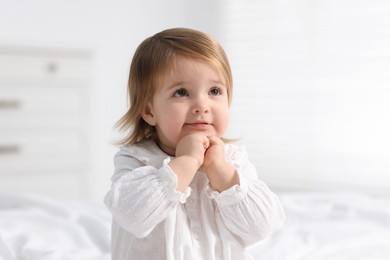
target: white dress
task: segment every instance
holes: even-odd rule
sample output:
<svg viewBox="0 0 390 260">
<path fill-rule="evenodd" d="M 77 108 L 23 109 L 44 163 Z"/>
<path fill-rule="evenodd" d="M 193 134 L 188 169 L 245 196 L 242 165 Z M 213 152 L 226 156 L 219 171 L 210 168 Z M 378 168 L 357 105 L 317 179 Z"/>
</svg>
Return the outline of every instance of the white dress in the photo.
<svg viewBox="0 0 390 260">
<path fill-rule="evenodd" d="M 205 174 L 198 171 L 190 185 L 184 193 L 176 191 L 177 177 L 168 164 L 172 157 L 166 154 L 152 141 L 148 140 L 134 145 L 122 146 L 114 158 L 115 170 L 112 180 L 112 186 L 105 198 L 105 203 L 112 213 L 113 218 L 112 231 L 112 259 L 119 260 L 131 259 L 152 260 L 168 259 L 173 260 L 204 259 L 208 260 L 221 259 L 253 259 L 244 248 L 262 239 L 281 226 L 285 218 L 284 212 L 277 196 L 269 190 L 265 183 L 259 180 L 254 166 L 249 161 L 245 149 L 232 144 L 225 144 L 225 159 L 235 167 L 239 175 L 241 185 L 236 185 L 220 193 L 213 191 Z"/>
</svg>

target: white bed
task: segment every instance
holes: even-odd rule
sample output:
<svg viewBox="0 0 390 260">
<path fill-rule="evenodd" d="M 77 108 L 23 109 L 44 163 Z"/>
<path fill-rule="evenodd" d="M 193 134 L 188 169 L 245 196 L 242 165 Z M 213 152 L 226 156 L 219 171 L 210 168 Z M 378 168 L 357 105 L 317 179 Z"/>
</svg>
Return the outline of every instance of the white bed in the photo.
<svg viewBox="0 0 390 260">
<path fill-rule="evenodd" d="M 0 193 L 0 260 L 11 260 L 97 260 L 110 259 L 109 239 L 111 219 L 109 213 L 103 205 L 83 202 L 52 199 L 40 196 L 29 194 L 22 194 Z"/>
<path fill-rule="evenodd" d="M 390 198 L 369 196 L 361 193 L 341 192 L 307 192 L 303 193 L 284 193 L 279 195 L 284 206 L 287 218 L 284 227 L 272 236 L 251 248 L 252 252 L 256 259 L 279 260 L 377 260 L 390 260 Z"/>
<path fill-rule="evenodd" d="M 265 240 L 249 248 L 256 259 L 279 260 L 331 260 L 390 259 L 390 198 L 366 195 L 361 193 L 339 192 L 306 192 L 294 193 L 279 193 L 286 212 L 287 220 L 283 228 Z M 59 260 L 90 260 L 94 259 L 101 260 L 110 259 L 109 238 L 111 216 L 102 204 L 97 204 L 51 199 L 29 194 L 0 193 L 0 259 L 9 260 Z"/>
</svg>

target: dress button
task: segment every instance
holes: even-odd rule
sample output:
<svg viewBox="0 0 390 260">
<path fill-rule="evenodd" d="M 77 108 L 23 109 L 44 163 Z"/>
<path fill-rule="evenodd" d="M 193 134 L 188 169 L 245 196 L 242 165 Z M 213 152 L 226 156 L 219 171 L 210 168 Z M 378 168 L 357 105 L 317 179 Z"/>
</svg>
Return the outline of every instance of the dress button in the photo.
<svg viewBox="0 0 390 260">
<path fill-rule="evenodd" d="M 200 235 L 198 233 L 194 232 L 193 235 L 194 239 L 199 240 L 200 240 Z"/>
</svg>

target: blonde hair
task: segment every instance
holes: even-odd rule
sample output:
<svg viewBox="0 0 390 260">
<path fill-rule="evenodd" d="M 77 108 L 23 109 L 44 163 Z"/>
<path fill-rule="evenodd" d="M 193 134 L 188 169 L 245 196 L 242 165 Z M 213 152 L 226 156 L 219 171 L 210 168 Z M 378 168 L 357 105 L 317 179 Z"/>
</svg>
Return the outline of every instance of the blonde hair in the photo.
<svg viewBox="0 0 390 260">
<path fill-rule="evenodd" d="M 226 55 L 223 49 L 215 40 L 205 33 L 196 30 L 185 28 L 172 28 L 160 32 L 146 39 L 140 44 L 136 50 L 131 63 L 128 84 L 128 94 L 130 105 L 128 110 L 120 119 L 115 126 L 119 131 L 126 132 L 126 136 L 117 142 L 117 144 L 133 144 L 146 139 L 156 138 L 156 133 L 155 128 L 144 121 L 141 115 L 145 105 L 152 99 L 155 91 L 162 79 L 173 67 L 177 56 L 191 58 L 201 60 L 209 63 L 215 66 L 225 78 L 229 103 L 230 103 L 232 95 L 232 78 L 231 69 Z"/>
</svg>

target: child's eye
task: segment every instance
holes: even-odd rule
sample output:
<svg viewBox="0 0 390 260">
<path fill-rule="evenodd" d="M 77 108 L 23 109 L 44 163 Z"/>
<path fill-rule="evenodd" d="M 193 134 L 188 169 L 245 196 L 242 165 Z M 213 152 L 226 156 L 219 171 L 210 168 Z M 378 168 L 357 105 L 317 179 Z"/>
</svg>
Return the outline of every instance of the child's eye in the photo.
<svg viewBox="0 0 390 260">
<path fill-rule="evenodd" d="M 217 96 L 222 94 L 222 89 L 218 87 L 214 87 L 210 89 L 209 94 L 213 96 Z"/>
<path fill-rule="evenodd" d="M 175 91 L 173 95 L 175 97 L 181 97 L 188 96 L 188 93 L 186 89 L 179 89 Z"/>
</svg>

